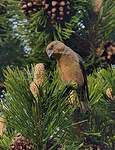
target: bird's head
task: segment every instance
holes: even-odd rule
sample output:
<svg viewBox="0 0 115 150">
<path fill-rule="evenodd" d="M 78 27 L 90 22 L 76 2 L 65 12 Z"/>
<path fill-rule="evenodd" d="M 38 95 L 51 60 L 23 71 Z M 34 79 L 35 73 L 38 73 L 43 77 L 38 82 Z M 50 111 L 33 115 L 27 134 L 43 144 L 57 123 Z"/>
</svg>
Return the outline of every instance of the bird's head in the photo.
<svg viewBox="0 0 115 150">
<path fill-rule="evenodd" d="M 46 52 L 49 58 L 51 57 L 58 58 L 64 53 L 65 48 L 65 44 L 59 41 L 54 41 L 49 44 L 48 45 L 46 49 Z"/>
</svg>

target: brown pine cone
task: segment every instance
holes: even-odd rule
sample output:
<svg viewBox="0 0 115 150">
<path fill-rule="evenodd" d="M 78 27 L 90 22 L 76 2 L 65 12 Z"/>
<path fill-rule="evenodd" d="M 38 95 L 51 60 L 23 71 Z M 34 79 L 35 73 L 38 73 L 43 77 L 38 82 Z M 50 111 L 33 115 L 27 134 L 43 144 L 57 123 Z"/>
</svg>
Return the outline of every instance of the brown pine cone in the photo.
<svg viewBox="0 0 115 150">
<path fill-rule="evenodd" d="M 39 96 L 39 92 L 38 88 L 40 85 L 41 87 L 43 83 L 45 78 L 45 69 L 44 64 L 40 63 L 38 64 L 36 64 L 34 70 L 34 76 L 33 81 L 30 85 L 30 89 L 32 93 L 34 96 L 35 98 L 38 94 Z"/>
<path fill-rule="evenodd" d="M 33 149 L 32 142 L 31 144 L 30 140 L 26 139 L 25 137 L 20 134 L 17 134 L 16 137 L 15 136 L 10 145 L 10 149 L 8 150 L 32 150 Z"/>
<path fill-rule="evenodd" d="M 39 86 L 43 84 L 44 79 L 45 75 L 45 69 L 44 64 L 40 63 L 38 64 L 36 64 L 34 72 L 34 82 L 38 85 L 39 83 Z"/>
<path fill-rule="evenodd" d="M 43 0 L 42 2 L 43 8 L 48 18 L 49 22 L 49 23 L 53 24 L 57 23 L 61 23 L 68 20 L 68 18 L 70 18 L 71 11 L 70 10 L 70 4 L 69 0 L 59 0 L 61 1 L 57 0 Z M 53 13 L 50 13 L 51 12 Z"/>
<path fill-rule="evenodd" d="M 23 11 L 25 14 L 26 15 L 30 15 L 30 14 L 38 11 L 38 9 L 39 11 L 41 7 L 42 9 L 42 4 L 41 0 L 21 0 L 21 7 Z"/>
</svg>

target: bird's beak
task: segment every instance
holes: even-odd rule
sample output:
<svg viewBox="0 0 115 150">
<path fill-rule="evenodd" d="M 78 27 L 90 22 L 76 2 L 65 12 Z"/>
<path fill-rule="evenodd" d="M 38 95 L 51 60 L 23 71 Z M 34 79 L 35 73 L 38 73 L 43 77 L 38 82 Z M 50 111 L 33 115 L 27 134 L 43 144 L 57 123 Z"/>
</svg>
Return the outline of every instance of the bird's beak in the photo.
<svg viewBox="0 0 115 150">
<path fill-rule="evenodd" d="M 53 50 L 47 50 L 47 54 L 50 59 L 53 53 Z"/>
</svg>

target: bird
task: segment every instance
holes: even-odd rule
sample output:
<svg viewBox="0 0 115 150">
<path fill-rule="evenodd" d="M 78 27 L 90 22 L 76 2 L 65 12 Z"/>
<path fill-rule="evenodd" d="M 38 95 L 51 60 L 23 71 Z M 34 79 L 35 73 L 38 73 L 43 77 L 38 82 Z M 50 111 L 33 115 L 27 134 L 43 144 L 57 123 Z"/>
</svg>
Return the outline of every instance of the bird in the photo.
<svg viewBox="0 0 115 150">
<path fill-rule="evenodd" d="M 85 70 L 83 63 L 83 61 L 79 54 L 73 51 L 70 47 L 66 46 L 63 42 L 59 41 L 52 41 L 51 44 L 50 42 L 46 48 L 46 52 L 49 58 L 54 58 L 56 60 L 57 64 L 57 68 L 59 72 L 59 75 L 62 81 L 68 84 L 77 84 L 76 91 L 77 91 L 80 107 L 81 112 L 83 112 L 85 113 L 90 110 L 89 107 L 88 100 L 89 102 L 88 86 L 87 82 L 87 78 Z"/>
</svg>

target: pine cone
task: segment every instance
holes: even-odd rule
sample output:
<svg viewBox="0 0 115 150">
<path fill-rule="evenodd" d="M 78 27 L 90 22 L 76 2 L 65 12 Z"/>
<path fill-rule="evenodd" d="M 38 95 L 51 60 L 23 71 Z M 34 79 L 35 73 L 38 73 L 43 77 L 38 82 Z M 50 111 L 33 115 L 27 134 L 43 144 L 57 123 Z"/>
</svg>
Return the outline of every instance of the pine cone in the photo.
<svg viewBox="0 0 115 150">
<path fill-rule="evenodd" d="M 45 69 L 44 64 L 40 63 L 38 64 L 36 64 L 34 71 L 34 77 L 33 81 L 30 85 L 30 89 L 32 93 L 34 96 L 35 97 L 39 94 L 38 87 L 42 85 L 44 81 L 45 75 Z"/>
<path fill-rule="evenodd" d="M 39 11 L 42 6 L 41 0 L 21 0 L 21 5 L 23 12 L 24 10 L 25 15 L 28 15 L 38 11 L 38 9 Z"/>
<path fill-rule="evenodd" d="M 56 23 L 60 23 L 64 21 L 67 21 L 70 17 L 71 12 L 70 9 L 70 4 L 69 0 L 43 0 L 43 3 L 42 1 L 43 8 L 45 12 L 48 17 L 49 23 L 50 21 L 53 25 L 56 21 Z"/>
<path fill-rule="evenodd" d="M 37 86 L 41 86 L 43 83 L 45 75 L 45 69 L 44 64 L 40 63 L 38 64 L 36 64 L 34 74 L 34 81 Z"/>
<path fill-rule="evenodd" d="M 15 138 L 14 136 L 14 140 L 13 138 L 11 145 L 10 143 L 10 150 L 32 150 L 33 148 L 32 147 L 32 143 L 30 141 L 20 134 L 17 134 Z"/>
<path fill-rule="evenodd" d="M 39 93 L 37 85 L 33 82 L 30 84 L 30 90 L 32 93 L 35 98 L 38 94 L 39 96 Z"/>
<path fill-rule="evenodd" d="M 115 95 L 114 97 L 112 88 L 108 88 L 106 91 L 106 96 L 107 96 L 109 100 L 114 102 L 115 100 Z"/>
<path fill-rule="evenodd" d="M 0 117 L 0 136 L 2 136 L 5 130 L 6 126 L 6 120 L 4 118 Z"/>
</svg>

